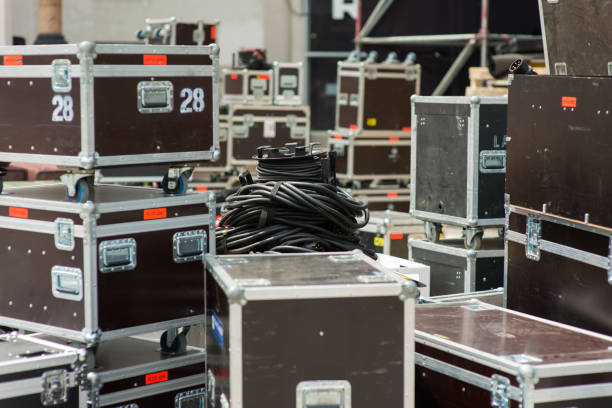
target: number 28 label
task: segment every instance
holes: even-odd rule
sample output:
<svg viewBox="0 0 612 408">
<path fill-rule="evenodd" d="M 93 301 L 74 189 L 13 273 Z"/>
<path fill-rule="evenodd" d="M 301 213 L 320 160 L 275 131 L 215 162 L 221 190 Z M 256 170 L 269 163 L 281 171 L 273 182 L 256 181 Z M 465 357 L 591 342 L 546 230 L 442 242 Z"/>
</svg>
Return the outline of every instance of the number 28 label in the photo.
<svg viewBox="0 0 612 408">
<path fill-rule="evenodd" d="M 54 95 L 51 102 L 55 108 L 52 114 L 52 122 L 69 122 L 73 121 L 74 117 L 74 103 L 71 95 Z"/>
<path fill-rule="evenodd" d="M 181 104 L 180 109 L 180 114 L 186 114 L 196 112 L 203 112 L 205 108 L 204 94 L 204 90 L 201 88 L 183 88 L 180 93 L 180 97 L 184 99 Z"/>
</svg>

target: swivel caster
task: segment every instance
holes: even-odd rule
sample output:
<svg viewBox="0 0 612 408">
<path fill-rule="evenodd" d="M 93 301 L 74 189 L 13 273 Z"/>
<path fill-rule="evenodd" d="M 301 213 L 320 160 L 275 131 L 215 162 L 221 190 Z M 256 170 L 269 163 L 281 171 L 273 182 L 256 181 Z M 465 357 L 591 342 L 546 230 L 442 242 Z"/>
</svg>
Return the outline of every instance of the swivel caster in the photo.
<svg viewBox="0 0 612 408">
<path fill-rule="evenodd" d="M 425 235 L 427 239 L 431 242 L 435 243 L 438 242 L 442 234 L 442 225 L 437 223 L 427 221 L 424 223 L 425 231 Z"/>
<path fill-rule="evenodd" d="M 187 190 L 188 185 L 188 181 L 192 173 L 193 169 L 189 168 L 185 169 L 177 168 L 170 168 L 167 174 L 163 177 L 161 185 L 163 191 L 167 194 L 184 194 Z"/>
<path fill-rule="evenodd" d="M 481 248 L 484 231 L 479 228 L 465 228 L 463 231 L 464 245 L 466 249 L 470 249 L 477 250 Z"/>
<path fill-rule="evenodd" d="M 160 340 L 160 345 L 162 353 L 172 355 L 177 355 L 186 353 L 187 342 L 186 337 L 190 327 L 185 327 L 179 333 L 178 329 L 170 329 L 166 331 L 161 335 Z"/>
</svg>

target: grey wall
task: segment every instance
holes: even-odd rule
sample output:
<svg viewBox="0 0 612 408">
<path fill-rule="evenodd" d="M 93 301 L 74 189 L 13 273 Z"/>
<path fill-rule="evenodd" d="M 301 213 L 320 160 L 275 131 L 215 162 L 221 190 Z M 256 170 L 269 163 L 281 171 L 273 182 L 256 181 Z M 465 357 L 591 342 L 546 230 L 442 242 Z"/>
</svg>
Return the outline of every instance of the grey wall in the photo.
<svg viewBox="0 0 612 408">
<path fill-rule="evenodd" d="M 227 65 L 231 63 L 231 53 L 241 47 L 263 47 L 268 49 L 269 60 L 292 61 L 303 60 L 306 46 L 306 17 L 290 13 L 289 4 L 297 14 L 303 11 L 303 0 L 94 0 L 63 0 L 63 20 L 64 34 L 69 43 L 87 40 L 118 41 L 134 40 L 136 30 L 144 26 L 144 20 L 148 17 L 158 18 L 174 16 L 185 21 L 201 19 L 208 20 L 220 20 L 218 35 L 221 52 L 222 64 Z M 28 44 L 33 42 L 37 34 L 38 0 L 0 0 L 0 23 L 4 22 L 3 30 L 0 30 L 0 42 L 6 44 L 9 40 L 8 33 L 25 37 Z"/>
</svg>

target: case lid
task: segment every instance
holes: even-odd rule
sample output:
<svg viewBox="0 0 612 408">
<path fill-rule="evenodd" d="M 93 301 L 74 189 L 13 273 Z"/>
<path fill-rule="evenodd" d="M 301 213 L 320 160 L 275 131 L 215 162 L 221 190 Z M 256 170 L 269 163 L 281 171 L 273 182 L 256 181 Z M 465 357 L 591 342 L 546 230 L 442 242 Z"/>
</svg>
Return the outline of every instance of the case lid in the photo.
<svg viewBox="0 0 612 408">
<path fill-rule="evenodd" d="M 308 298 L 317 297 L 383 296 L 395 294 L 399 295 L 402 284 L 401 279 L 377 262 L 369 258 L 359 250 L 349 252 L 282 254 L 260 254 L 213 256 L 206 256 L 207 269 L 227 293 L 237 289 L 246 291 L 246 299 Z M 253 295 L 260 289 L 264 291 L 269 289 L 267 294 Z M 253 292 L 251 297 L 248 292 Z"/>
<path fill-rule="evenodd" d="M 537 377 L 563 375 L 558 365 L 563 364 L 591 362 L 612 370 L 612 338 L 479 302 L 474 301 L 451 304 L 434 304 L 418 305 L 416 309 L 416 338 L 417 342 L 444 349 L 455 354 L 466 353 L 478 361 L 494 358 L 499 363 L 517 368 L 523 364 L 529 364 L 541 369 Z M 585 365 L 574 364 L 576 375 L 582 368 L 589 372 Z M 543 372 L 547 365 L 555 365 L 556 369 Z M 566 375 L 573 374 L 570 370 Z"/>
<path fill-rule="evenodd" d="M 77 359 L 78 349 L 45 340 L 36 336 L 20 335 L 16 333 L 4 334 L 0 336 L 0 376 L 13 373 L 19 373 L 70 364 Z"/>
</svg>

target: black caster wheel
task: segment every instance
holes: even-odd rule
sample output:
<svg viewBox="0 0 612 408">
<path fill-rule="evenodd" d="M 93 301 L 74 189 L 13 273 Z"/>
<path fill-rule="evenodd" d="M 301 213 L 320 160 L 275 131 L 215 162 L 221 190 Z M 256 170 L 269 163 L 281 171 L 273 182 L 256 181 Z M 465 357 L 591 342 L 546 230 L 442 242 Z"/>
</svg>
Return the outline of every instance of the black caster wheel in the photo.
<svg viewBox="0 0 612 408">
<path fill-rule="evenodd" d="M 186 338 L 187 332 L 185 331 L 178 333 L 170 346 L 167 344 L 168 332 L 164 331 L 160 338 L 160 345 L 162 353 L 174 355 L 181 354 L 185 353 L 187 344 Z"/>
<path fill-rule="evenodd" d="M 477 250 L 481 248 L 482 242 L 483 234 L 482 232 L 474 235 L 471 240 L 466 236 L 468 235 L 464 236 L 464 245 L 466 249 L 470 249 Z"/>
<path fill-rule="evenodd" d="M 93 190 L 93 180 L 88 180 L 87 178 L 83 178 L 78 181 L 75 187 L 75 196 L 70 196 L 68 190 L 66 193 L 66 200 L 71 202 L 86 203 L 90 198 L 91 194 Z"/>
<path fill-rule="evenodd" d="M 162 188 L 165 194 L 183 194 L 186 192 L 188 183 L 188 177 L 186 174 L 182 174 L 179 178 L 175 180 L 171 180 L 166 173 L 162 180 Z"/>
<path fill-rule="evenodd" d="M 431 222 L 425 222 L 424 226 L 425 228 L 425 235 L 428 241 L 435 243 L 439 241 L 442 234 L 442 225 L 440 224 L 435 223 Z"/>
</svg>

